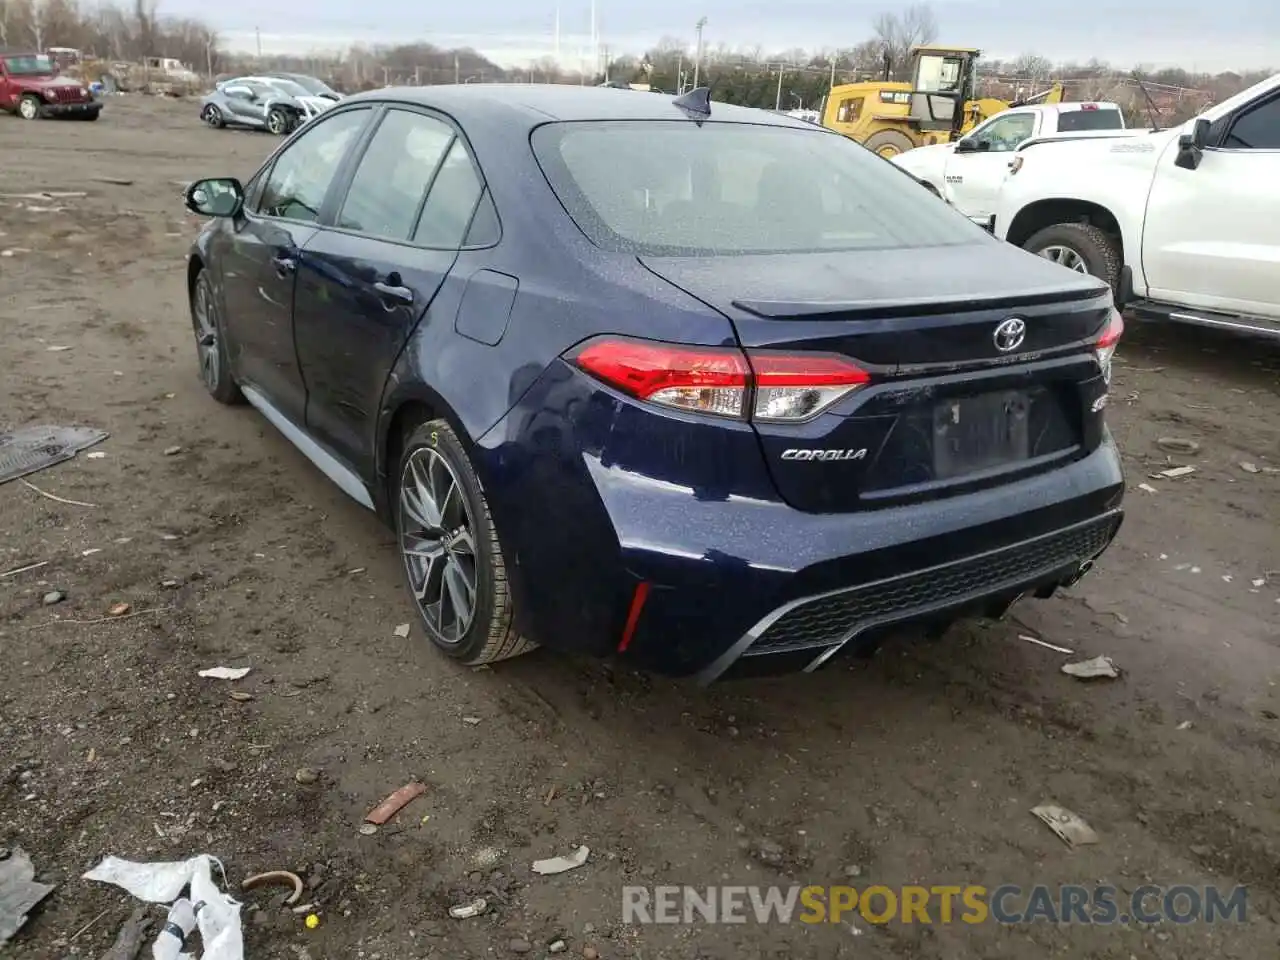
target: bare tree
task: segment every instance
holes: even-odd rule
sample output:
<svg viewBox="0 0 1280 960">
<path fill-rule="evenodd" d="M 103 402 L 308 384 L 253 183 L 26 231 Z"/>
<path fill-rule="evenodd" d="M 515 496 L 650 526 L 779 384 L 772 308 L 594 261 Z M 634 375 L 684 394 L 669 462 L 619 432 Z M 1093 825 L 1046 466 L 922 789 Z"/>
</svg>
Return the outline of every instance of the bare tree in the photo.
<svg viewBox="0 0 1280 960">
<path fill-rule="evenodd" d="M 891 77 L 895 79 L 907 79 L 900 76 L 907 67 L 910 49 L 915 45 L 931 43 L 937 39 L 937 22 L 931 7 L 927 4 L 914 4 L 897 13 L 883 13 L 873 22 L 873 30 L 888 62 Z"/>
</svg>

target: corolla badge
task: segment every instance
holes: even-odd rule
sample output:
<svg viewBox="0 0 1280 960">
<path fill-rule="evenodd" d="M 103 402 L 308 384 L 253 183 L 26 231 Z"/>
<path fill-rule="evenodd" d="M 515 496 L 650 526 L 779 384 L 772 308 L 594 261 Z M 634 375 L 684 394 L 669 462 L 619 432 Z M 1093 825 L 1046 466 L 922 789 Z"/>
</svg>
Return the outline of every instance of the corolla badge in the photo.
<svg viewBox="0 0 1280 960">
<path fill-rule="evenodd" d="M 1011 352 L 1021 346 L 1025 338 L 1026 332 L 1026 324 L 1023 319 L 1016 317 L 1011 317 L 1001 322 L 995 329 L 993 335 L 993 341 L 997 350 L 1003 353 Z"/>
</svg>

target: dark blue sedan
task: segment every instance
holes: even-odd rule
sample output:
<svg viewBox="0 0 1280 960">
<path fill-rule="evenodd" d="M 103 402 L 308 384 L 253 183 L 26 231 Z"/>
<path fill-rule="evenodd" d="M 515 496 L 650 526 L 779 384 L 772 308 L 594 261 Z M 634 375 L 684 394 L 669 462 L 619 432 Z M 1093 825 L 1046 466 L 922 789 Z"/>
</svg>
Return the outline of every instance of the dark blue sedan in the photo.
<svg viewBox="0 0 1280 960">
<path fill-rule="evenodd" d="M 1102 418 L 1120 322 L 1105 284 L 999 242 L 856 142 L 788 116 L 712 103 L 701 90 L 678 99 L 603 88 L 466 85 L 377 91 L 343 100 L 285 142 L 250 180 L 202 179 L 187 191 L 189 208 L 212 217 L 188 261 L 191 308 L 203 381 L 218 402 L 249 401 L 346 493 L 396 528 L 408 589 L 432 643 L 464 664 L 490 662 L 544 644 L 708 679 L 760 667 L 813 669 L 908 622 L 938 628 L 965 614 L 999 615 L 1026 593 L 1044 597 L 1080 578 L 1111 541 L 1121 521 L 1122 468 Z"/>
</svg>

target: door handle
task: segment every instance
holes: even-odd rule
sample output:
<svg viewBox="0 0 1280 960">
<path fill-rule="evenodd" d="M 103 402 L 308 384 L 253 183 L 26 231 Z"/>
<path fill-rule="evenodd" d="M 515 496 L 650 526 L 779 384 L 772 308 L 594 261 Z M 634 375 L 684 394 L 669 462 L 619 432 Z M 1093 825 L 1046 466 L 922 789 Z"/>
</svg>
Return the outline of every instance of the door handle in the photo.
<svg viewBox="0 0 1280 960">
<path fill-rule="evenodd" d="M 296 271 L 297 261 L 290 251 L 282 251 L 271 258 L 271 263 L 279 277 L 283 278 Z"/>
<path fill-rule="evenodd" d="M 374 289 L 385 304 L 391 307 L 398 305 L 412 305 L 414 298 L 413 292 L 409 287 L 404 286 L 399 274 L 394 272 L 384 280 L 377 281 L 373 285 Z"/>
</svg>

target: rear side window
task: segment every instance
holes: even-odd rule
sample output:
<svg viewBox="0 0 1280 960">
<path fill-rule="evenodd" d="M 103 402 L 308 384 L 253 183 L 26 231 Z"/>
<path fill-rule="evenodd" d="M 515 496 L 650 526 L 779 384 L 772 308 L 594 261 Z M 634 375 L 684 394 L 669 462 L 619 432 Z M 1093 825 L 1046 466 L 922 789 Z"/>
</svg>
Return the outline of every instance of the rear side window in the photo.
<svg viewBox="0 0 1280 960">
<path fill-rule="evenodd" d="M 532 143 L 544 173 L 572 218 L 593 242 L 607 249 L 653 255 L 686 256 L 908 248 L 990 242 L 989 236 L 965 217 L 935 199 L 890 164 L 848 138 L 817 128 L 709 122 L 699 125 L 686 121 L 608 121 L 546 124 L 534 132 Z"/>
<path fill-rule="evenodd" d="M 482 182 L 461 140 L 455 140 L 432 185 L 413 237 L 415 243 L 427 247 L 447 249 L 461 247 L 483 188 Z"/>
<path fill-rule="evenodd" d="M 1060 112 L 1058 118 L 1058 128 L 1060 132 L 1071 132 L 1119 129 L 1124 127 L 1122 113 L 1117 109 L 1098 109 L 1096 110 L 1073 110 Z"/>
<path fill-rule="evenodd" d="M 361 159 L 338 216 L 336 226 L 382 239 L 406 242 L 412 236 L 418 212 L 432 177 L 454 138 L 453 128 L 441 121 L 425 115 L 402 110 L 390 110 L 383 119 Z"/>
</svg>

